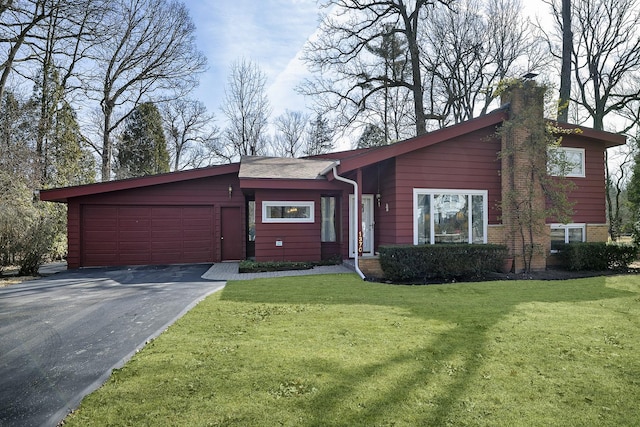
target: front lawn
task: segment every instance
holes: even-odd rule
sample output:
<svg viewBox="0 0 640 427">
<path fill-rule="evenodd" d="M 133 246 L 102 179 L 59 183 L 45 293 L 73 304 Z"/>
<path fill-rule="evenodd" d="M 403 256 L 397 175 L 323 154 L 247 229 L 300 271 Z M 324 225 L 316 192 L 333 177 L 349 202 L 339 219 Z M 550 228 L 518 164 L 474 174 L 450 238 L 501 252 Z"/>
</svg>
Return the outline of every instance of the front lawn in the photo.
<svg viewBox="0 0 640 427">
<path fill-rule="evenodd" d="M 234 426 L 487 426 L 637 426 L 640 411 L 640 276 L 612 276 L 560 281 L 505 281 L 426 286 L 397 286 L 364 282 L 353 275 L 325 275 L 230 282 L 224 290 L 207 298 L 113 375 L 106 385 L 83 401 L 81 408 L 66 420 L 65 426 L 109 425 Z"/>
</svg>

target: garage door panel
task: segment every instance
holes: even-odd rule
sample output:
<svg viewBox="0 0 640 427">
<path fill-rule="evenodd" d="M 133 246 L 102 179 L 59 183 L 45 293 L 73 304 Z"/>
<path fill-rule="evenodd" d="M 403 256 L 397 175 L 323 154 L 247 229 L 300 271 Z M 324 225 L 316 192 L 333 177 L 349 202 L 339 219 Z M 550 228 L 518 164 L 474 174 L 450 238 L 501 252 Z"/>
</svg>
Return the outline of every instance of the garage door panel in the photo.
<svg viewBox="0 0 640 427">
<path fill-rule="evenodd" d="M 132 230 L 123 231 L 121 230 L 118 234 L 119 241 L 128 242 L 143 242 L 148 244 L 149 238 L 149 234 L 147 230 L 142 231 Z"/>
<path fill-rule="evenodd" d="M 164 229 L 171 228 L 177 228 L 181 227 L 183 223 L 182 218 L 153 218 L 152 224 L 154 228 Z"/>
<path fill-rule="evenodd" d="M 151 207 L 145 206 L 119 206 L 117 210 L 118 210 L 118 216 L 121 218 L 131 217 L 138 218 L 143 218 L 145 219 L 150 217 L 151 211 Z"/>
<path fill-rule="evenodd" d="M 140 230 L 141 228 L 148 229 L 150 223 L 150 219 L 136 218 L 123 218 L 121 217 L 118 222 L 118 228 L 121 230 Z"/>
<path fill-rule="evenodd" d="M 168 239 L 172 241 L 181 241 L 183 234 L 183 229 L 159 229 L 157 230 L 152 230 L 151 237 L 152 241 L 166 240 Z"/>
<path fill-rule="evenodd" d="M 82 266 L 156 264 L 202 262 L 210 262 L 214 260 L 213 227 L 213 206 L 110 206 L 89 205 L 83 206 L 82 221 Z"/>
</svg>

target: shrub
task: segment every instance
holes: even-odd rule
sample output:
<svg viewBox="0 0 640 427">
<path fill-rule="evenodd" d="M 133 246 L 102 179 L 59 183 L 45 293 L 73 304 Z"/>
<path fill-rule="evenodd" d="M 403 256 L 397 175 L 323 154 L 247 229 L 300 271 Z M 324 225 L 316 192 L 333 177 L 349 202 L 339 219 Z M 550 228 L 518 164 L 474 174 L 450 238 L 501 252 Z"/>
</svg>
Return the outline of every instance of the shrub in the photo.
<svg viewBox="0 0 640 427">
<path fill-rule="evenodd" d="M 312 269 L 315 263 L 307 262 L 271 261 L 265 262 L 245 261 L 241 261 L 239 265 L 239 273 L 250 273 L 267 272 L 278 271 L 299 270 Z"/>
<path fill-rule="evenodd" d="M 583 242 L 581 243 L 573 243 L 562 245 L 559 249 L 560 258 L 564 268 L 575 271 L 594 271 L 617 270 L 624 270 L 636 259 L 637 253 L 637 247 L 629 245 L 620 245 L 608 244 L 604 242 Z"/>
<path fill-rule="evenodd" d="M 395 281 L 420 281 L 424 283 L 429 279 L 435 278 L 442 279 L 448 279 L 464 277 L 477 278 L 492 272 L 498 271 L 507 255 L 507 247 L 500 245 L 490 245 L 452 244 L 450 245 L 428 245 L 384 246 L 380 247 L 380 262 L 386 278 Z"/>
</svg>

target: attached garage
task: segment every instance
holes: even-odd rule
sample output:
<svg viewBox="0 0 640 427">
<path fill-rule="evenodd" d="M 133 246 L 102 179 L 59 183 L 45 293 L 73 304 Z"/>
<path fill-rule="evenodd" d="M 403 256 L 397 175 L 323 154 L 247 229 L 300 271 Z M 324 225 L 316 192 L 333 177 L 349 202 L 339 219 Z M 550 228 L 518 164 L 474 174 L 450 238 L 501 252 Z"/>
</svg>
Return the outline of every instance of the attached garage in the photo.
<svg viewBox="0 0 640 427">
<path fill-rule="evenodd" d="M 130 265 L 210 262 L 214 261 L 214 206 L 135 206 L 83 205 L 81 214 L 82 266 Z"/>
<path fill-rule="evenodd" d="M 238 183 L 239 164 L 232 164 L 166 174 L 42 191 L 41 200 L 67 203 L 68 268 L 104 266 L 178 264 L 186 263 L 210 263 L 233 259 L 244 259 L 246 246 L 246 212 L 245 197 Z"/>
</svg>

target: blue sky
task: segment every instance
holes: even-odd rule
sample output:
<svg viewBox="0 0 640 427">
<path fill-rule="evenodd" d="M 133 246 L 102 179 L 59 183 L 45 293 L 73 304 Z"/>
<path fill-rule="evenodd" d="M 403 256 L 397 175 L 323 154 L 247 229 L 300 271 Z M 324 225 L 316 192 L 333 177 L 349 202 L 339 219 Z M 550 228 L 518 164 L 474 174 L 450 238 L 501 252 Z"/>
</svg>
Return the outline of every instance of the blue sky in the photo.
<svg viewBox="0 0 640 427">
<path fill-rule="evenodd" d="M 195 93 L 194 97 L 204 102 L 208 109 L 216 114 L 218 124 L 222 126 L 224 119 L 219 109 L 223 101 L 225 88 L 231 64 L 236 60 L 244 57 L 258 63 L 267 76 L 267 91 L 273 110 L 272 119 L 283 112 L 286 108 L 293 110 L 305 110 L 304 99 L 293 90 L 306 73 L 306 68 L 298 56 L 306 41 L 317 29 L 319 8 L 314 0 L 185 0 L 197 29 L 196 33 L 198 47 L 208 58 L 208 70 L 201 77 L 201 82 Z"/>
</svg>

